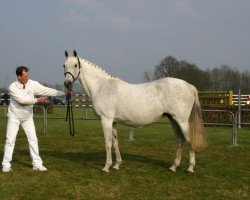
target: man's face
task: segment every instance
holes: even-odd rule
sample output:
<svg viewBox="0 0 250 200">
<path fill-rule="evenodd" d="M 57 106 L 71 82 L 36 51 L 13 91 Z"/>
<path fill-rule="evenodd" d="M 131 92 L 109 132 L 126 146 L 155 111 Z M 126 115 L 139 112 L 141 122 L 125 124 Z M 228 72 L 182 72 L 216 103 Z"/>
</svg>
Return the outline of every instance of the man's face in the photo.
<svg viewBox="0 0 250 200">
<path fill-rule="evenodd" d="M 25 71 L 24 72 L 23 70 L 22 75 L 18 76 L 18 79 L 20 83 L 25 84 L 26 84 L 29 78 L 29 72 Z"/>
</svg>

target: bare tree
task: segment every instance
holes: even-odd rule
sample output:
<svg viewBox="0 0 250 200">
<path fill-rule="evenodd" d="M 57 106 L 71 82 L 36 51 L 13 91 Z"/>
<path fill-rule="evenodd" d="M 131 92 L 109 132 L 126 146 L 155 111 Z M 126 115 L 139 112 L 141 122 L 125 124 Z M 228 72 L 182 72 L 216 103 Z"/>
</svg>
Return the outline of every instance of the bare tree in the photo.
<svg viewBox="0 0 250 200">
<path fill-rule="evenodd" d="M 211 83 L 211 89 L 213 90 L 217 90 L 226 91 L 231 90 L 235 92 L 241 87 L 240 80 L 241 80 L 241 76 L 239 70 L 235 68 L 232 68 L 226 65 L 223 65 L 219 68 L 215 68 L 210 71 Z"/>
<path fill-rule="evenodd" d="M 154 79 L 159 79 L 165 77 L 176 77 L 180 68 L 180 64 L 178 60 L 175 58 L 171 56 L 168 56 L 162 60 L 159 64 L 155 66 L 154 75 Z"/>
<path fill-rule="evenodd" d="M 231 90 L 237 92 L 239 88 L 246 93 L 250 93 L 250 72 L 246 70 L 241 73 L 237 68 L 233 68 L 227 65 L 224 65 L 210 69 L 203 70 L 198 68 L 195 64 L 191 64 L 185 61 L 179 61 L 172 56 L 167 56 L 157 65 L 155 66 L 153 74 L 147 71 L 144 74 L 144 80 L 149 81 L 154 80 L 166 77 L 173 77 L 183 79 L 197 87 L 201 91 L 227 91 Z"/>
<path fill-rule="evenodd" d="M 211 70 L 208 69 L 207 71 L 210 75 L 210 81 L 211 83 L 209 89 L 212 91 L 220 90 L 220 84 L 221 80 L 220 73 L 218 68 L 214 68 Z"/>
<path fill-rule="evenodd" d="M 241 74 L 241 82 L 240 86 L 241 84 L 240 88 L 241 88 L 243 93 L 245 93 L 250 94 L 250 71 L 244 70 Z"/>
<path fill-rule="evenodd" d="M 209 73 L 198 68 L 195 64 L 191 64 L 185 61 L 181 61 L 180 65 L 180 69 L 176 77 L 184 80 L 192 84 L 198 88 L 200 90 L 206 90 L 209 86 L 210 84 Z"/>
<path fill-rule="evenodd" d="M 144 77 L 143 77 L 146 82 L 149 82 L 153 80 L 153 76 L 151 72 L 147 71 L 144 72 Z"/>
<path fill-rule="evenodd" d="M 195 64 L 191 64 L 185 61 L 179 61 L 175 58 L 171 56 L 168 56 L 162 60 L 157 66 L 155 66 L 153 77 L 153 79 L 157 79 L 165 77 L 173 77 L 182 79 L 194 85 L 200 90 L 204 90 L 209 87 L 208 85 L 210 84 L 209 79 L 209 73 L 205 71 L 199 69 Z"/>
</svg>

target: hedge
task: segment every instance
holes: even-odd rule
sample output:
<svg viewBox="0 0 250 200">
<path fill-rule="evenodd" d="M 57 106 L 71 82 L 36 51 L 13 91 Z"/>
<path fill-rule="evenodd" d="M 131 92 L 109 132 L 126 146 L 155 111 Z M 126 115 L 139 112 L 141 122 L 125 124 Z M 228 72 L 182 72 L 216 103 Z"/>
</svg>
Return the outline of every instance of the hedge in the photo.
<svg viewBox="0 0 250 200">
<path fill-rule="evenodd" d="M 233 120 L 232 114 L 231 114 L 228 112 L 207 112 L 203 111 L 202 113 L 203 119 L 205 123 L 217 123 L 228 124 L 232 124 Z M 238 106 L 232 105 L 202 105 L 202 110 L 224 110 L 231 111 L 234 115 L 235 116 L 238 110 Z M 242 108 L 240 109 L 249 109 L 249 111 L 242 111 L 241 114 L 241 122 L 244 123 L 250 123 L 250 105 L 245 105 L 240 107 Z"/>
</svg>

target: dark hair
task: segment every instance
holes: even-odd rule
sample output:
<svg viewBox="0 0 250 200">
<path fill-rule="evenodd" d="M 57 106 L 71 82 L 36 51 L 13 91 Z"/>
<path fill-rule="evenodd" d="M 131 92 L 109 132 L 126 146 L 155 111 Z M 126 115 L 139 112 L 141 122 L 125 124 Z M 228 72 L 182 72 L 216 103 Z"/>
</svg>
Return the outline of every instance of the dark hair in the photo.
<svg viewBox="0 0 250 200">
<path fill-rule="evenodd" d="M 24 66 L 20 66 L 16 68 L 16 74 L 17 76 L 21 76 L 23 72 L 23 71 L 28 72 L 29 70 L 30 69 Z"/>
</svg>

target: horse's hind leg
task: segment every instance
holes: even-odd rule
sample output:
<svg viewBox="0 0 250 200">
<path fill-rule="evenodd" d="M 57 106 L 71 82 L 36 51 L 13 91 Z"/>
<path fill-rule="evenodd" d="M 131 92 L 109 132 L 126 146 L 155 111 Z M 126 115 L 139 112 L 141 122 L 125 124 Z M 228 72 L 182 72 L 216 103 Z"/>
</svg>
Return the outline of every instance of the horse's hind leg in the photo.
<svg viewBox="0 0 250 200">
<path fill-rule="evenodd" d="M 169 119 L 172 125 L 172 127 L 175 133 L 177 141 L 177 146 L 176 157 L 173 164 L 169 169 L 175 172 L 177 167 L 180 165 L 182 154 L 182 150 L 183 144 L 185 140 L 185 139 L 179 126 L 175 120 L 173 120 L 169 115 Z"/>
<path fill-rule="evenodd" d="M 106 151 L 106 163 L 104 169 L 103 167 L 103 171 L 108 172 L 109 172 L 109 168 L 112 164 L 112 157 L 111 153 L 112 141 L 112 122 L 113 124 L 112 120 L 110 120 L 104 117 L 102 117 L 101 120 L 103 130 L 104 134 L 105 143 Z"/>
<path fill-rule="evenodd" d="M 181 141 L 177 141 L 177 148 L 176 157 L 173 164 L 169 169 L 175 172 L 177 167 L 179 166 L 181 161 L 182 153 L 183 142 Z"/>
<path fill-rule="evenodd" d="M 122 160 L 119 149 L 118 145 L 117 130 L 115 129 L 115 125 L 113 125 L 112 134 L 112 141 L 115 152 L 116 158 L 116 164 L 112 167 L 115 169 L 119 170 L 119 166 L 122 162 Z"/>
<path fill-rule="evenodd" d="M 189 162 L 189 166 L 187 170 L 189 172 L 190 172 L 194 173 L 193 169 L 195 165 L 195 153 L 193 149 L 192 148 L 190 142 L 191 144 L 189 133 L 189 127 L 188 123 L 179 123 L 181 131 L 182 131 L 183 135 L 185 138 L 185 139 L 190 146 L 190 154 L 189 152 L 190 157 Z"/>
<path fill-rule="evenodd" d="M 188 167 L 187 171 L 190 172 L 194 173 L 193 169 L 195 165 L 195 153 L 190 146 L 190 160 L 189 169 Z"/>
<path fill-rule="evenodd" d="M 189 162 L 189 166 L 187 170 L 189 172 L 190 172 L 194 173 L 193 169 L 195 165 L 195 153 L 193 149 L 191 147 L 189 133 L 189 127 L 188 123 L 178 123 L 178 129 L 176 130 L 179 130 L 177 136 L 177 137 L 182 138 L 183 138 L 183 142 L 182 143 L 186 140 L 190 145 L 190 154 L 189 152 L 190 157 Z M 178 150 L 179 146 L 177 149 L 177 156 L 176 158 L 177 160 L 178 161 Z M 179 163 L 177 162 L 177 164 Z M 173 165 L 175 165 L 174 163 Z"/>
</svg>

